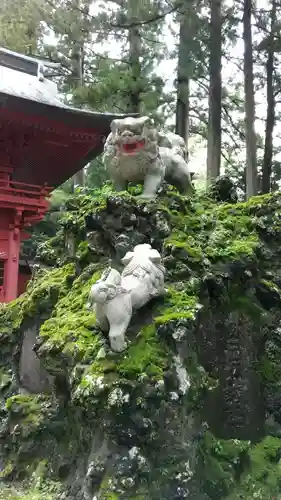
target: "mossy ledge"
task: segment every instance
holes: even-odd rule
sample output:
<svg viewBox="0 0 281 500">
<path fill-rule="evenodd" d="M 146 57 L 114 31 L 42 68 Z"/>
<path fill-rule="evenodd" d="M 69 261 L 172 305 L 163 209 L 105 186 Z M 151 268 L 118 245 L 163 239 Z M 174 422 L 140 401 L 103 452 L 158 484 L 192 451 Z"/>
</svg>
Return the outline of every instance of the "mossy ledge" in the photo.
<svg viewBox="0 0 281 500">
<path fill-rule="evenodd" d="M 77 196 L 67 202 L 67 213 L 58 236 L 38 248 L 37 260 L 45 265 L 37 270 L 24 295 L 0 309 L 0 367 L 1 415 L 0 440 L 1 480 L 14 485 L 32 483 L 29 497 L 68 500 L 167 499 L 230 500 L 255 498 L 265 500 L 280 496 L 281 418 L 280 326 L 281 310 L 281 193 L 252 198 L 248 203 L 227 204 L 215 202 L 207 196 L 189 200 L 168 189 L 155 201 L 143 202 L 127 193 L 118 194 L 106 191 Z M 112 354 L 107 339 L 96 326 L 94 314 L 87 309 L 87 298 L 91 286 L 109 263 L 119 269 L 122 256 L 136 244 L 149 242 L 162 253 L 166 270 L 167 297 L 153 301 L 135 315 L 128 331 L 129 346 L 123 354 Z M 23 386 L 19 363 L 24 335 L 27 329 L 37 327 L 36 354 L 53 380 L 53 392 L 32 394 Z M 180 370 L 176 362 L 180 356 L 182 363 Z"/>
</svg>

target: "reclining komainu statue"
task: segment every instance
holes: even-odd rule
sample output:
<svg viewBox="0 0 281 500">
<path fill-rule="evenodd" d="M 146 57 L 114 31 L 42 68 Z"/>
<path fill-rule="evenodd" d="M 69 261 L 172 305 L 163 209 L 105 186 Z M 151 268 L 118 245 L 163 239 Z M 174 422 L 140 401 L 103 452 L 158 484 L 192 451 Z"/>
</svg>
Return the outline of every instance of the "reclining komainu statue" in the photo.
<svg viewBox="0 0 281 500">
<path fill-rule="evenodd" d="M 191 195 L 193 191 L 190 173 L 187 162 L 187 150 L 185 142 L 179 135 L 171 133 L 158 133 L 152 118 L 145 117 L 131 117 L 113 120 L 111 124 L 111 131 L 105 143 L 103 160 L 111 179 L 114 183 L 117 191 L 126 190 L 128 182 L 144 184 L 142 198 L 155 198 L 157 191 L 163 180 L 175 186 L 182 194 Z"/>
<path fill-rule="evenodd" d="M 165 294 L 164 281 L 164 277 L 165 269 L 161 262 L 161 257 L 158 251 L 154 249 L 148 243 L 135 246 L 133 252 L 128 252 L 122 260 L 125 267 L 121 275 L 117 270 L 110 268 L 105 271 L 100 280 L 95 283 L 92 287 L 89 296 L 89 306 L 94 308 L 98 325 L 105 333 L 109 332 L 109 340 L 112 351 L 121 352 L 126 348 L 125 334 L 131 320 L 133 310 L 140 308 L 153 298 Z"/>
</svg>

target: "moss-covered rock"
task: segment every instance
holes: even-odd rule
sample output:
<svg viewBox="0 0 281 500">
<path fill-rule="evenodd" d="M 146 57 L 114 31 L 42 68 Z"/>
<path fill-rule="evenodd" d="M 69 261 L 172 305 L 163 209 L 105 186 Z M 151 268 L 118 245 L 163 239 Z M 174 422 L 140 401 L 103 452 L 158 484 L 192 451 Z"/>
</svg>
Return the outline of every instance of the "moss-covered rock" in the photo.
<svg viewBox="0 0 281 500">
<path fill-rule="evenodd" d="M 144 202 L 126 193 L 117 195 L 107 189 L 106 193 L 76 197 L 67 201 L 68 212 L 62 220 L 59 234 L 39 248 L 38 258 L 53 268 L 37 270 L 26 293 L 0 310 L 0 387 L 2 424 L 0 430 L 1 479 L 11 480 L 38 477 L 38 467 L 44 462 L 44 481 L 51 479 L 59 482 L 63 490 L 55 496 L 67 500 L 178 499 L 213 500 L 247 498 L 269 499 L 281 493 L 279 482 L 279 448 L 281 417 L 280 362 L 281 258 L 281 197 L 279 193 L 254 198 L 246 203 L 220 203 L 207 196 L 190 200 L 168 189 L 156 201 Z M 127 333 L 129 347 L 122 354 L 111 353 L 106 335 L 97 328 L 94 313 L 86 308 L 89 291 L 109 263 L 121 270 L 121 257 L 135 245 L 148 242 L 162 253 L 166 269 L 167 295 L 150 303 L 135 314 Z M 53 394 L 24 394 L 18 371 L 18 361 L 24 332 L 35 320 L 39 326 L 35 351 L 54 380 Z"/>
<path fill-rule="evenodd" d="M 41 480 L 36 479 L 32 485 L 27 485 L 19 484 L 9 487 L 5 485 L 1 486 L 0 484 L 0 500 L 55 500 L 58 494 L 60 489 L 60 485 L 51 481 L 47 481 Z"/>
</svg>

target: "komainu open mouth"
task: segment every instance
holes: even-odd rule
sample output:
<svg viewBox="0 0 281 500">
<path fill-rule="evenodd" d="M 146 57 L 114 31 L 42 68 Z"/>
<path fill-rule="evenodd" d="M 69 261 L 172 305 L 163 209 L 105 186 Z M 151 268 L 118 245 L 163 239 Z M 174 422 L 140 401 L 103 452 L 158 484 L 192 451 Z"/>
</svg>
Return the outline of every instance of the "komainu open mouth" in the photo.
<svg viewBox="0 0 281 500">
<path fill-rule="evenodd" d="M 122 151 L 127 154 L 134 154 L 145 146 L 145 139 L 142 139 L 142 140 L 130 143 L 124 143 L 121 147 Z"/>
</svg>

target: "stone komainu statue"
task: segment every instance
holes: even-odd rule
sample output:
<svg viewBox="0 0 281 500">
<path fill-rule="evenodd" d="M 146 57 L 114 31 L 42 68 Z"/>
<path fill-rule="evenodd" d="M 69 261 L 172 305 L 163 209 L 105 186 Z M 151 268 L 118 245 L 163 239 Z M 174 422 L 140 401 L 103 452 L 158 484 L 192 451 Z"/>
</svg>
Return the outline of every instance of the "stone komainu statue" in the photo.
<svg viewBox="0 0 281 500">
<path fill-rule="evenodd" d="M 104 163 L 111 179 L 114 183 L 117 191 L 126 190 L 128 182 L 144 184 L 142 197 L 154 198 L 163 180 L 175 186 L 183 194 L 190 195 L 194 193 L 187 161 L 187 150 L 185 142 L 180 136 L 172 133 L 159 133 L 152 119 L 148 117 L 128 117 L 123 119 L 115 119 L 111 124 L 111 132 L 106 141 L 104 148 Z"/>
<path fill-rule="evenodd" d="M 142 307 L 153 298 L 165 294 L 164 281 L 164 277 L 165 269 L 161 261 L 161 256 L 158 251 L 154 249 L 148 244 L 141 244 L 136 246 L 132 252 L 128 252 L 122 260 L 125 267 L 121 275 L 117 270 L 110 268 L 106 270 L 100 280 L 95 283 L 92 287 L 89 296 L 89 307 L 94 308 L 98 325 L 105 332 L 109 332 L 109 342 L 113 351 L 120 352 L 126 349 L 125 334 L 132 317 L 133 311 Z"/>
</svg>

